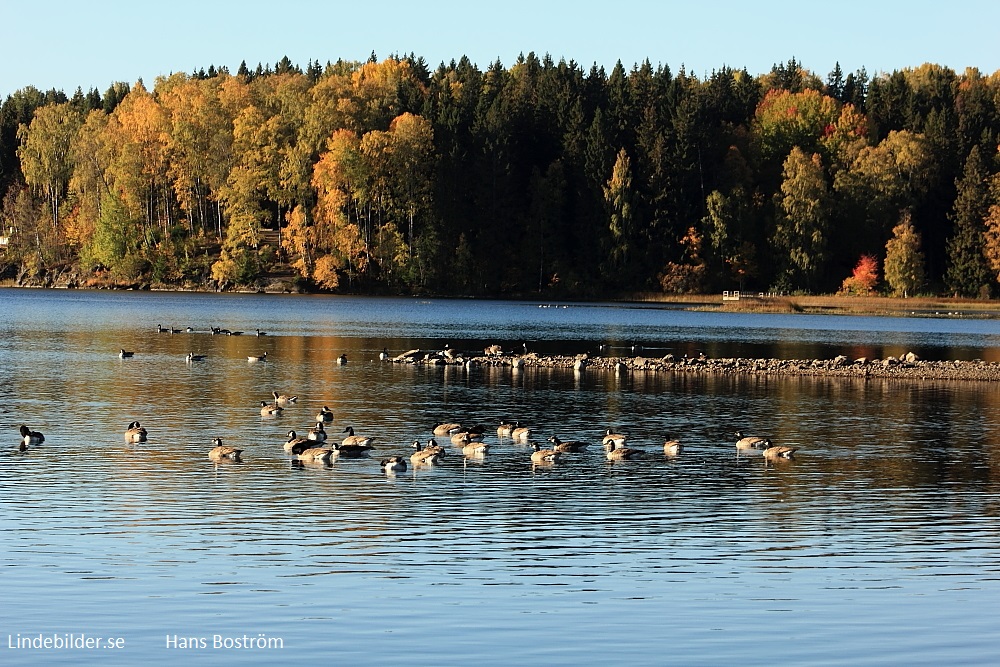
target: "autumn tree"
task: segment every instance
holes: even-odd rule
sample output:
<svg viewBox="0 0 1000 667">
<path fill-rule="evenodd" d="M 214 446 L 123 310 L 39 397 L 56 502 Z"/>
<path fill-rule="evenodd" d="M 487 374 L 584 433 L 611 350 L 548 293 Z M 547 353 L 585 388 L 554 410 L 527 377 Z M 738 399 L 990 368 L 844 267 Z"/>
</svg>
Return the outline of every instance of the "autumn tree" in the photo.
<svg viewBox="0 0 1000 667">
<path fill-rule="evenodd" d="M 784 179 L 781 186 L 780 210 L 773 239 L 776 249 L 783 254 L 784 273 L 782 279 L 789 287 L 798 285 L 808 289 L 816 286 L 821 272 L 826 263 L 829 238 L 830 199 L 821 158 L 817 152 L 809 156 L 797 147 L 792 149 L 784 165 Z"/>
<path fill-rule="evenodd" d="M 984 237 L 985 241 L 984 254 L 997 282 L 1000 282 L 1000 173 L 990 179 L 989 185 L 990 205 L 984 221 L 985 228 Z"/>
<path fill-rule="evenodd" d="M 608 215 L 608 225 L 611 243 L 605 264 L 605 274 L 615 284 L 622 284 L 625 277 L 629 275 L 629 264 L 633 260 L 635 230 L 636 226 L 635 193 L 633 189 L 631 161 L 625 149 L 621 149 L 618 154 L 612 171 L 612 175 L 603 189 Z"/>
<path fill-rule="evenodd" d="M 893 236 L 885 245 L 884 277 L 894 295 L 906 298 L 916 293 L 925 283 L 924 257 L 921 247 L 921 236 L 913 227 L 910 211 L 905 211 L 892 231 Z"/>
<path fill-rule="evenodd" d="M 49 213 L 53 228 L 58 229 L 60 204 L 65 193 L 73 170 L 71 158 L 71 145 L 76 134 L 83 121 L 82 115 L 68 103 L 44 106 L 37 109 L 30 125 L 21 125 L 18 134 L 20 144 L 17 152 L 26 183 L 43 193 L 48 203 Z"/>
<path fill-rule="evenodd" d="M 839 291 L 840 294 L 855 295 L 868 295 L 872 293 L 878 281 L 878 261 L 873 255 L 862 255 L 854 269 L 852 275 L 844 280 Z"/>
</svg>

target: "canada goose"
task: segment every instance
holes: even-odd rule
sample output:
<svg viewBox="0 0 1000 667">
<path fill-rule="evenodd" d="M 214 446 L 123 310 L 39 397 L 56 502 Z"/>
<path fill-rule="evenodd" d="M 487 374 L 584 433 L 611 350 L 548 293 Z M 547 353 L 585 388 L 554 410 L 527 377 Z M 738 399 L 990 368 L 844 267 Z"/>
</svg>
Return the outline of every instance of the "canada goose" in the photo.
<svg viewBox="0 0 1000 667">
<path fill-rule="evenodd" d="M 298 445 L 292 449 L 292 453 L 297 456 L 298 459 L 303 461 L 320 462 L 326 463 L 329 462 L 334 453 L 333 449 L 322 447 L 307 447 L 303 445 Z"/>
<path fill-rule="evenodd" d="M 664 455 L 669 456 L 675 456 L 679 454 L 683 451 L 683 447 L 679 440 L 667 438 L 663 446 Z"/>
<path fill-rule="evenodd" d="M 319 413 L 317 413 L 316 418 L 316 422 L 323 422 L 328 423 L 333 421 L 333 413 L 327 406 L 323 406 Z"/>
<path fill-rule="evenodd" d="M 235 331 L 225 330 L 226 335 L 235 336 L 239 336 L 243 334 L 245 332 L 241 331 Z"/>
<path fill-rule="evenodd" d="M 609 449 L 607 452 L 607 459 L 613 461 L 638 459 L 645 455 L 645 451 L 623 447 L 618 447 L 613 439 L 612 441 L 609 441 Z"/>
<path fill-rule="evenodd" d="M 262 331 L 258 328 L 256 330 L 256 336 L 260 337 L 261 336 L 266 336 L 267 334 L 266 332 Z"/>
<path fill-rule="evenodd" d="M 428 447 L 424 449 L 418 440 L 414 441 L 412 447 L 417 451 L 409 457 L 411 461 L 414 465 L 431 465 L 439 463 L 444 456 L 444 451 L 432 438 L 428 443 Z"/>
<path fill-rule="evenodd" d="M 135 355 L 133 351 L 127 351 L 124 349 L 120 349 L 119 355 L 119 358 L 123 359 L 127 358 L 131 358 Z"/>
<path fill-rule="evenodd" d="M 520 426 L 518 421 L 511 433 L 511 437 L 514 441 L 519 442 L 526 443 L 531 435 L 531 431 L 530 427 L 526 427 Z"/>
<path fill-rule="evenodd" d="M 766 460 L 789 459 L 794 459 L 794 454 L 798 449 L 797 447 L 774 445 L 769 440 L 765 440 L 764 443 L 763 455 Z"/>
<path fill-rule="evenodd" d="M 206 355 L 195 354 L 190 352 L 185 358 L 186 362 L 192 362 L 201 361 L 205 359 Z"/>
<path fill-rule="evenodd" d="M 348 363 L 348 359 L 346 354 L 343 354 L 339 356 L 336 363 L 339 365 L 345 365 Z"/>
<path fill-rule="evenodd" d="M 501 421 L 501 422 L 497 429 L 497 433 L 498 437 L 511 437 L 513 431 L 516 427 L 516 423 L 511 422 Z"/>
<path fill-rule="evenodd" d="M 384 362 L 389 360 L 389 355 L 387 349 L 388 348 L 384 348 L 382 352 L 379 355 L 379 357 L 380 361 Z"/>
<path fill-rule="evenodd" d="M 249 363 L 262 362 L 266 361 L 267 353 L 265 352 L 259 355 L 248 355 L 247 359 Z"/>
<path fill-rule="evenodd" d="M 157 324 L 157 333 L 165 333 L 174 334 L 181 333 L 179 329 L 168 328 L 164 328 L 159 324 Z"/>
<path fill-rule="evenodd" d="M 609 444 L 613 442 L 616 447 L 623 447 L 627 439 L 627 435 L 615 432 L 610 428 L 608 428 L 605 435 L 602 440 L 602 443 L 607 449 Z"/>
<path fill-rule="evenodd" d="M 280 394 L 276 391 L 272 391 L 272 395 L 274 399 L 275 405 L 284 405 L 294 403 L 297 401 L 297 395 L 288 395 Z"/>
<path fill-rule="evenodd" d="M 572 441 L 562 442 L 557 436 L 553 435 L 548 438 L 548 441 L 553 444 L 553 450 L 559 453 L 576 453 L 584 451 L 588 444 L 581 441 Z"/>
<path fill-rule="evenodd" d="M 283 446 L 285 451 L 291 453 L 299 453 L 295 450 L 301 451 L 315 446 L 315 441 L 311 441 L 307 437 L 299 436 L 297 434 L 293 429 L 287 432 L 287 439 Z"/>
<path fill-rule="evenodd" d="M 484 350 L 484 356 L 498 356 L 502 355 L 502 347 L 499 345 L 494 344 L 494 345 L 487 346 Z"/>
<path fill-rule="evenodd" d="M 222 438 L 214 438 L 213 441 L 214 448 L 209 452 L 208 457 L 212 460 L 218 461 L 229 460 L 237 462 L 241 461 L 241 454 L 243 450 L 230 446 L 222 445 Z"/>
<path fill-rule="evenodd" d="M 547 449 L 543 450 L 537 442 L 531 442 L 531 445 L 534 451 L 531 455 L 531 461 L 534 463 L 549 463 L 558 461 L 561 455 L 559 451 L 552 449 Z"/>
<path fill-rule="evenodd" d="M 128 426 L 124 434 L 125 442 L 132 443 L 139 443 L 147 441 L 147 430 L 137 421 L 133 421 Z"/>
<path fill-rule="evenodd" d="M 341 432 L 349 434 L 344 439 L 341 444 L 348 447 L 363 447 L 367 449 L 373 449 L 373 437 L 355 435 L 353 427 L 348 426 Z"/>
<path fill-rule="evenodd" d="M 736 450 L 754 450 L 761 449 L 768 440 L 766 438 L 758 436 L 744 436 L 739 430 L 734 434 L 737 439 L 736 446 Z"/>
<path fill-rule="evenodd" d="M 260 406 L 261 404 L 260 413 L 263 416 L 278 416 L 282 413 L 283 409 L 282 407 L 275 404 L 270 404 L 265 401 L 261 401 Z"/>
<path fill-rule="evenodd" d="M 483 440 L 483 434 L 470 431 L 461 431 L 450 436 L 452 443 L 458 445 L 464 445 L 473 442 L 479 442 Z"/>
<path fill-rule="evenodd" d="M 394 456 L 380 460 L 380 466 L 386 474 L 394 474 L 400 472 L 405 472 L 407 469 L 407 464 L 404 458 L 399 456 Z"/>
<path fill-rule="evenodd" d="M 433 434 L 437 436 L 452 435 L 458 433 L 463 429 L 460 423 L 445 423 L 437 422 L 433 428 Z"/>
<path fill-rule="evenodd" d="M 21 425 L 19 430 L 21 437 L 21 448 L 22 452 L 27 445 L 35 445 L 44 442 L 44 435 L 40 432 L 31 430 L 24 425 Z"/>
<path fill-rule="evenodd" d="M 308 440 L 315 442 L 325 442 L 327 439 L 327 433 L 324 428 L 322 422 L 316 422 L 316 426 L 308 431 L 306 436 Z"/>
<path fill-rule="evenodd" d="M 488 453 L 489 445 L 482 442 L 470 441 L 463 445 L 463 455 L 467 457 L 472 457 L 483 456 Z"/>
<path fill-rule="evenodd" d="M 335 443 L 334 446 L 335 453 L 344 458 L 360 458 L 367 457 L 369 451 L 374 448 L 370 444 L 356 443 Z"/>
</svg>

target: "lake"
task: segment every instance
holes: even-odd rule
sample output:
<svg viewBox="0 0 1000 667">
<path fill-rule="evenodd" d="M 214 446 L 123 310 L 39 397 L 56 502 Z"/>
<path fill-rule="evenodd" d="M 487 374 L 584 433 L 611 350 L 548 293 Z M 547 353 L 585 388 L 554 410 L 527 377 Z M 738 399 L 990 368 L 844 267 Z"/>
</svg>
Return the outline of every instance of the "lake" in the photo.
<svg viewBox="0 0 1000 667">
<path fill-rule="evenodd" d="M 0 390 L 3 442 L 0 452 L 0 555 L 4 586 L 0 604 L 0 665 L 234 664 L 447 665 L 992 664 L 1000 649 L 1000 388 L 990 383 L 708 376 L 501 367 L 421 366 L 381 363 L 377 354 L 418 348 L 480 351 L 489 343 L 547 353 L 641 352 L 794 358 L 881 357 L 915 351 L 924 358 L 1000 360 L 1000 325 L 990 320 L 709 313 L 651 304 L 598 304 L 280 295 L 236 295 L 1 289 L 0 299 Z M 334 412 L 331 440 L 348 426 L 377 440 L 371 457 L 305 465 L 282 451 L 287 431 L 307 432 L 324 404 Z M 447 437 L 437 438 L 450 452 L 440 465 L 388 476 L 379 469 L 380 457 L 410 454 L 412 440 L 427 441 L 436 422 L 484 424 L 491 449 L 483 459 L 465 459 Z M 550 434 L 592 444 L 550 466 L 531 466 L 529 446 L 495 436 L 502 419 L 519 419 L 542 445 Z M 735 453 L 736 429 L 800 448 L 795 460 L 771 463 Z M 643 460 L 607 462 L 599 442 L 607 427 L 629 434 L 628 446 L 647 450 Z M 244 449 L 243 463 L 215 464 L 206 457 L 215 437 Z M 279 417 L 264 418 L 258 408 L 275 391 L 299 396 Z M 20 424 L 45 433 L 45 443 L 17 452 Z M 148 443 L 127 444 L 122 433 L 136 419 L 149 431 Z M 666 436 L 680 438 L 686 449 L 676 458 L 661 453 Z M 243 331 L 241 336 L 212 335 L 212 326 Z M 205 355 L 204 361 L 185 363 L 188 352 Z"/>
</svg>

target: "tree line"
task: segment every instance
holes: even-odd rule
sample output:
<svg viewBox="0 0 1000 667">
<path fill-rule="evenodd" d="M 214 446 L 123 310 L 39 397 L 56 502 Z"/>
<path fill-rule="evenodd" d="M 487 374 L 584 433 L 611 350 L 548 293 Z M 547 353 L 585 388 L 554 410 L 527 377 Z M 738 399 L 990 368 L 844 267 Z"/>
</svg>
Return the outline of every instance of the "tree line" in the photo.
<svg viewBox="0 0 1000 667">
<path fill-rule="evenodd" d="M 641 291 L 707 292 L 725 289 L 991 296 L 1000 281 L 1000 73 L 961 72 L 933 64 L 870 76 L 864 69 L 845 74 L 838 65 L 823 79 L 792 59 L 759 76 L 726 67 L 702 77 L 645 62 L 626 70 L 620 61 L 611 70 L 528 54 L 508 68 L 496 61 L 483 70 L 464 57 L 433 69 L 415 55 L 378 58 L 296 66 L 287 59 L 257 70 L 214 68 L 156 78 L 155 85 L 114 83 L 104 94 L 19 89 L 0 105 L 0 219 L 9 242 L 0 258 L 9 279 L 72 265 L 94 279 L 123 284 L 253 286 L 282 267 L 295 273 L 301 288 L 361 292 L 595 297 Z"/>
</svg>

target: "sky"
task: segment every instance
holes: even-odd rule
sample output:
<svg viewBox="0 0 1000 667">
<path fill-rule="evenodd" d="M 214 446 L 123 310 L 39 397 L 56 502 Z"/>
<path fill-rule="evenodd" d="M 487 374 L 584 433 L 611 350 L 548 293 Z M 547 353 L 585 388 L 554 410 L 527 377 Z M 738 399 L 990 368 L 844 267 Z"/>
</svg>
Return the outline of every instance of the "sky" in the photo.
<svg viewBox="0 0 1000 667">
<path fill-rule="evenodd" d="M 304 69 L 308 61 L 366 60 L 373 51 L 380 60 L 391 54 L 422 56 L 431 68 L 465 55 L 483 70 L 498 59 L 506 68 L 527 52 L 575 61 L 586 71 L 595 63 L 609 71 L 619 59 L 628 69 L 644 60 L 703 77 L 724 66 L 760 74 L 794 57 L 802 66 L 824 79 L 838 61 L 846 74 L 864 67 L 870 75 L 933 63 L 961 71 L 974 66 L 987 75 L 1000 69 L 1000 1 L 996 0 L 832 0 L 659 1 L 617 0 L 458 2 L 378 0 L 343 2 L 336 0 L 173 0 L 164 3 L 145 0 L 52 0 L 40 2 L 0 0 L 0 99 L 26 86 L 72 92 L 94 88 L 103 93 L 114 82 L 143 80 L 150 89 L 158 76 L 224 66 L 234 74 L 243 60 L 253 69 L 259 63 L 272 65 L 285 56 Z"/>
</svg>

